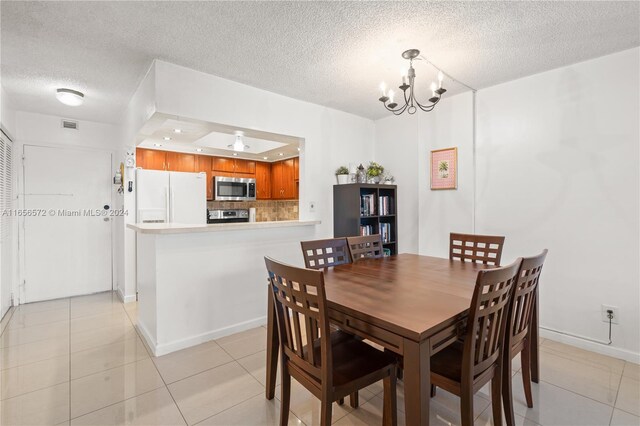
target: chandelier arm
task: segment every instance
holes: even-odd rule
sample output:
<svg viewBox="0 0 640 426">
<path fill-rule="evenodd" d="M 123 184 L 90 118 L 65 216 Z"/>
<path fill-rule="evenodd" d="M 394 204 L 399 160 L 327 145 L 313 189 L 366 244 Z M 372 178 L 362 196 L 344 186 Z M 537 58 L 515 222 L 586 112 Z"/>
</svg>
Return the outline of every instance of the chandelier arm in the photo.
<svg viewBox="0 0 640 426">
<path fill-rule="evenodd" d="M 440 98 L 433 103 L 434 104 L 424 106 L 419 103 L 418 104 L 418 105 L 422 111 L 428 112 L 432 111 L 438 102 L 439 102 Z"/>
</svg>

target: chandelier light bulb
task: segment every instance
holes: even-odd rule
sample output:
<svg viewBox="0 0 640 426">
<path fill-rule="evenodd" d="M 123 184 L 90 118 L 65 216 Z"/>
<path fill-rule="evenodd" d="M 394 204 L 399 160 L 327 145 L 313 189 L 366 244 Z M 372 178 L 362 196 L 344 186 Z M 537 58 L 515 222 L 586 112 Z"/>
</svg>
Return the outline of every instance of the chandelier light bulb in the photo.
<svg viewBox="0 0 640 426">
<path fill-rule="evenodd" d="M 401 70 L 402 84 L 405 85 L 406 83 L 407 71 L 408 73 L 407 69 L 403 68 Z"/>
<path fill-rule="evenodd" d="M 432 97 L 435 97 L 436 95 L 435 90 L 436 92 L 437 86 L 435 82 L 432 82 L 430 87 L 432 92 Z"/>
<path fill-rule="evenodd" d="M 385 82 L 381 82 L 380 87 L 381 92 L 381 96 L 384 97 L 386 96 L 386 86 Z"/>
<path fill-rule="evenodd" d="M 394 96 L 395 94 L 393 90 L 389 90 L 388 94 L 389 100 L 390 103 L 394 103 Z"/>
<path fill-rule="evenodd" d="M 444 75 L 442 71 L 439 71 L 438 74 L 439 88 L 442 88 L 442 84 L 444 77 Z"/>
</svg>

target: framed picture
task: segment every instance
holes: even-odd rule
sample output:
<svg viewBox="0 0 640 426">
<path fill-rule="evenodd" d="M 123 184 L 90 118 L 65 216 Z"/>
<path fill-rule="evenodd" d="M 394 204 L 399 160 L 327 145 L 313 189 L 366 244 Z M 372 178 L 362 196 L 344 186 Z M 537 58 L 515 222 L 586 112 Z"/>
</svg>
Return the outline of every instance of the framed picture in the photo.
<svg viewBox="0 0 640 426">
<path fill-rule="evenodd" d="M 438 190 L 457 189 L 457 150 L 456 146 L 451 148 L 448 148 L 431 151 L 431 172 L 430 176 L 431 186 L 431 190 Z"/>
</svg>

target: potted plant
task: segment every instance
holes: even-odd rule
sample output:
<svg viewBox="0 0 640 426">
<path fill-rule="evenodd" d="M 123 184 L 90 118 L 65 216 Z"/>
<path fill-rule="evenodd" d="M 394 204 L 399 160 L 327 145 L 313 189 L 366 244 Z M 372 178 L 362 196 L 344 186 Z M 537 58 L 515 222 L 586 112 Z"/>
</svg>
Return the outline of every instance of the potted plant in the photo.
<svg viewBox="0 0 640 426">
<path fill-rule="evenodd" d="M 341 166 L 336 170 L 335 175 L 336 175 L 338 184 L 345 184 L 349 183 L 349 172 L 348 168 L 344 166 Z"/>
<path fill-rule="evenodd" d="M 380 180 L 384 171 L 384 167 L 381 165 L 375 162 L 370 162 L 367 168 L 367 175 L 370 181 L 374 183 L 378 183 Z"/>
</svg>

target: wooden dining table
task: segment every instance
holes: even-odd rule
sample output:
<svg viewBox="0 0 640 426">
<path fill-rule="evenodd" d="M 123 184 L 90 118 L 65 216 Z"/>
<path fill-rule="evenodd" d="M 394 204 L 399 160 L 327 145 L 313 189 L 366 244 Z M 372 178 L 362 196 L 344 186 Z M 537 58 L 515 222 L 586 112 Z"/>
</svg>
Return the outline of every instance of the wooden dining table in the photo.
<svg viewBox="0 0 640 426">
<path fill-rule="evenodd" d="M 344 330 L 371 341 L 403 357 L 404 377 L 405 412 L 407 425 L 429 425 L 430 375 L 430 357 L 458 339 L 461 335 L 471 300 L 478 271 L 493 267 L 485 265 L 411 254 L 401 254 L 379 259 L 369 259 L 324 270 L 325 287 L 331 323 Z M 275 391 L 279 345 L 272 298 L 268 297 L 266 399 L 273 399 Z M 537 335 L 532 341 L 532 355 L 537 354 Z M 537 365 L 532 370 L 537 378 Z M 532 328 L 537 329 L 537 322 Z"/>
</svg>

